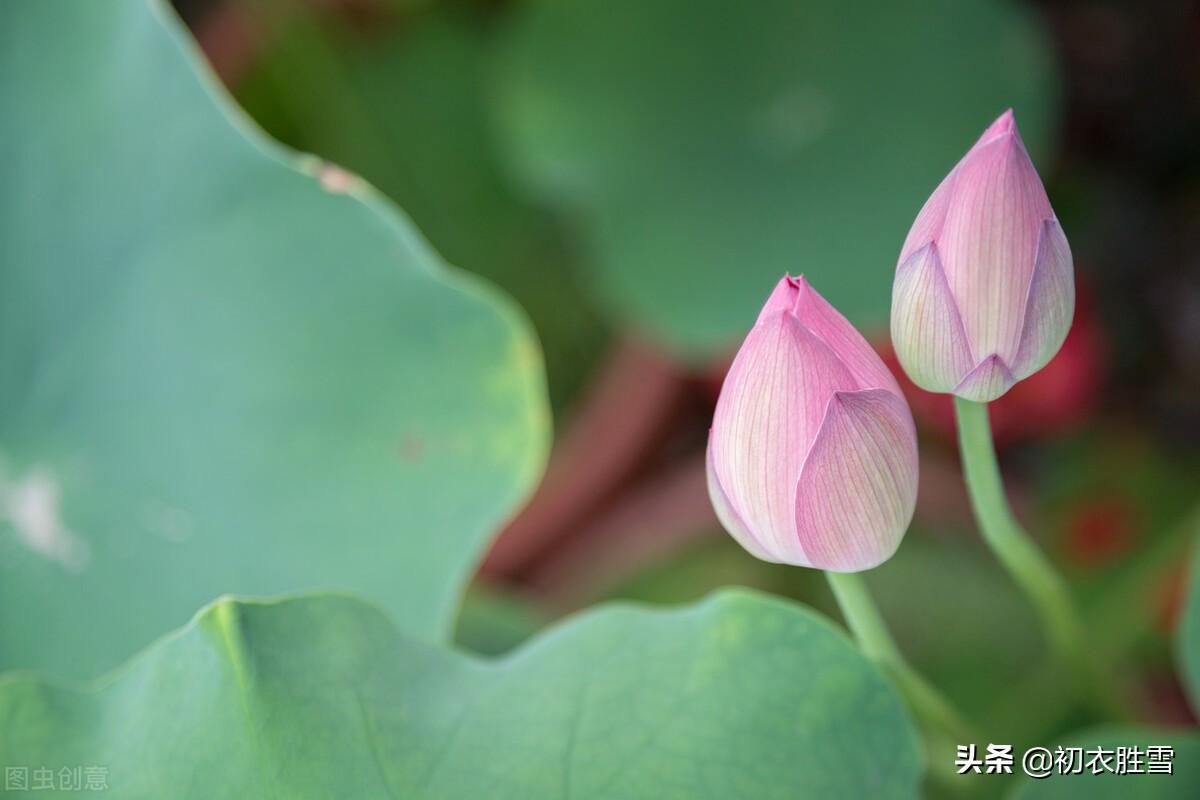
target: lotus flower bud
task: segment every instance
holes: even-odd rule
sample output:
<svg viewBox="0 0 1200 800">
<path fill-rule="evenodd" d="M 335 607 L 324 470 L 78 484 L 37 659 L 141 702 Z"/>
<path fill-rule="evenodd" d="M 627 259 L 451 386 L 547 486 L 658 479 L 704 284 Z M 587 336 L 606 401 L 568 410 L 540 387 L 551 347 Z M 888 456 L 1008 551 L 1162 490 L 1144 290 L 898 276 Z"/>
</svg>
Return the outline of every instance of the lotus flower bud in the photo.
<svg viewBox="0 0 1200 800">
<path fill-rule="evenodd" d="M 982 403 L 1002 396 L 1013 384 L 1044 367 L 1063 343 L 1074 312 L 1074 283 L 1070 249 L 1022 141 L 1010 109 L 996 120 L 935 190 L 918 215 L 904 243 L 894 280 L 891 331 L 897 359 L 915 383 L 928 391 L 950 393 Z"/>
<path fill-rule="evenodd" d="M 721 523 L 745 549 L 762 560 L 843 572 L 861 571 L 877 565 L 893 555 L 913 515 L 918 474 L 915 430 L 910 411 L 893 376 L 856 329 L 803 279 L 787 276 L 777 285 L 730 367 L 719 396 L 708 443 L 707 468 L 709 494 Z"/>
</svg>

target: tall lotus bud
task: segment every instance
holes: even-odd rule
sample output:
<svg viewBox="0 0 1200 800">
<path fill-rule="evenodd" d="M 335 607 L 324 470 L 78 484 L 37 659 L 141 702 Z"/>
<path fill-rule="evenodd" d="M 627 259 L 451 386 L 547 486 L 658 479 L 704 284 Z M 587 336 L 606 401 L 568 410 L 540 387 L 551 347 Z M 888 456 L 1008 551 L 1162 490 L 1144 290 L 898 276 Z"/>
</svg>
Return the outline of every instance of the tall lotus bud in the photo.
<svg viewBox="0 0 1200 800">
<path fill-rule="evenodd" d="M 844 572 L 860 571 L 877 565 L 893 555 L 913 515 L 918 474 L 915 430 L 911 414 L 894 378 L 857 330 L 803 279 L 787 276 L 777 285 L 729 369 L 718 400 L 708 444 L 707 463 L 709 495 L 723 525 L 750 553 L 763 560 Z"/>
<path fill-rule="evenodd" d="M 904 243 L 898 263 L 893 290 L 891 332 L 898 360 L 915 383 L 928 391 L 951 393 L 970 400 L 986 402 L 1003 395 L 1014 383 L 1041 369 L 1057 352 L 1069 330 L 1074 308 L 1074 283 L 1070 249 L 1022 141 L 1010 109 L 996 120 L 935 190 L 918 215 Z"/>
</svg>

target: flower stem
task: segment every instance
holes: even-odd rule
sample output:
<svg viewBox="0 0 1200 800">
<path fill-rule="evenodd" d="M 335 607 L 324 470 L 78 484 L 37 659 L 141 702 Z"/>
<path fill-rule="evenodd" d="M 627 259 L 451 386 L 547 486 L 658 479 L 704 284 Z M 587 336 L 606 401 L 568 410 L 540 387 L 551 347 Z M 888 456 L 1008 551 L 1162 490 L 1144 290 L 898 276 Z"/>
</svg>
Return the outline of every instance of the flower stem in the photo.
<svg viewBox="0 0 1200 800">
<path fill-rule="evenodd" d="M 1007 501 L 993 443 L 987 405 L 955 397 L 955 405 L 963 470 L 974 513 L 986 543 L 1032 602 L 1041 619 L 1049 642 L 1058 657 L 1069 664 L 1086 665 L 1087 661 L 1083 646 L 1082 626 L 1062 578 L 1016 520 Z"/>
<path fill-rule="evenodd" d="M 979 741 L 970 725 L 958 711 L 943 695 L 908 664 L 894 642 L 860 575 L 855 573 L 825 572 L 848 628 L 865 656 L 883 669 L 895 683 L 926 730 L 928 736 L 931 731 L 948 737 L 958 743 L 969 743 Z"/>
</svg>

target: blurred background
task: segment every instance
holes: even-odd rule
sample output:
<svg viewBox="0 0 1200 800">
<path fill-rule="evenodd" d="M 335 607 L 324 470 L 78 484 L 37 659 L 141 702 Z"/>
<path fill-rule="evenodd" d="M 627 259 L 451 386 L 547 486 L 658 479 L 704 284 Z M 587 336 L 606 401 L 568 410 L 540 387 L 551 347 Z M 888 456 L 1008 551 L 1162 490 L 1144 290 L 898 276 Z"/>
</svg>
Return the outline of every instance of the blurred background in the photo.
<svg viewBox="0 0 1200 800">
<path fill-rule="evenodd" d="M 728 583 L 760 587 L 835 613 L 820 573 L 757 563 L 720 531 L 706 497 L 703 461 L 707 428 L 726 365 L 775 281 L 785 272 L 802 273 L 886 354 L 892 270 L 905 233 L 927 195 L 993 119 L 1011 106 L 1074 250 L 1080 301 L 1072 332 L 1054 362 L 993 405 L 993 423 L 1019 515 L 1071 580 L 1091 625 L 1094 646 L 1115 657 L 1128 715 L 1168 725 L 1188 721 L 1168 645 L 1182 591 L 1182 570 L 1200 520 L 1200 3 L 1048 2 L 932 0 L 846 4 L 833 0 L 544 0 L 176 0 L 216 71 L 249 114 L 277 139 L 358 172 L 403 207 L 448 262 L 498 283 L 527 310 L 543 343 L 557 433 L 551 466 L 530 505 L 498 536 L 461 614 L 459 641 L 478 652 L 500 653 L 562 614 L 607 598 L 681 602 Z M 922 434 L 922 476 L 916 520 L 898 555 L 868 578 L 906 653 L 958 702 L 1009 741 L 1041 743 L 1090 719 L 1088 710 L 1058 706 L 1053 687 L 1036 684 L 1044 652 L 1032 613 L 979 543 L 959 474 L 950 403 L 907 386 Z"/>
</svg>

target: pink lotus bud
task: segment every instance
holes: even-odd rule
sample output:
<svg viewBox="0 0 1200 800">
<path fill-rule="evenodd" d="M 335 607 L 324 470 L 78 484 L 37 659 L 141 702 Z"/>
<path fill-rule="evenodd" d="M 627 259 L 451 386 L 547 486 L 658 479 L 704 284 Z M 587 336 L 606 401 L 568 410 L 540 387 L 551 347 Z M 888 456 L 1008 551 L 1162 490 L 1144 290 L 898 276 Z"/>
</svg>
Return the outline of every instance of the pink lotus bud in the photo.
<svg viewBox="0 0 1200 800">
<path fill-rule="evenodd" d="M 844 572 L 860 571 L 880 564 L 894 553 L 913 515 L 918 475 L 915 429 L 909 409 L 893 376 L 856 329 L 802 278 L 786 277 L 777 285 L 729 369 L 718 400 L 708 444 L 707 462 L 709 495 L 723 526 L 752 554 L 763 560 Z"/>
<path fill-rule="evenodd" d="M 898 360 L 915 383 L 928 391 L 951 393 L 970 400 L 985 402 L 1002 396 L 1014 383 L 1038 371 L 1053 357 L 1067 335 L 1074 309 L 1074 282 L 1070 249 L 1022 141 L 1010 109 L 996 120 L 935 190 L 918 215 L 903 246 L 894 281 L 891 332 Z"/>
</svg>

